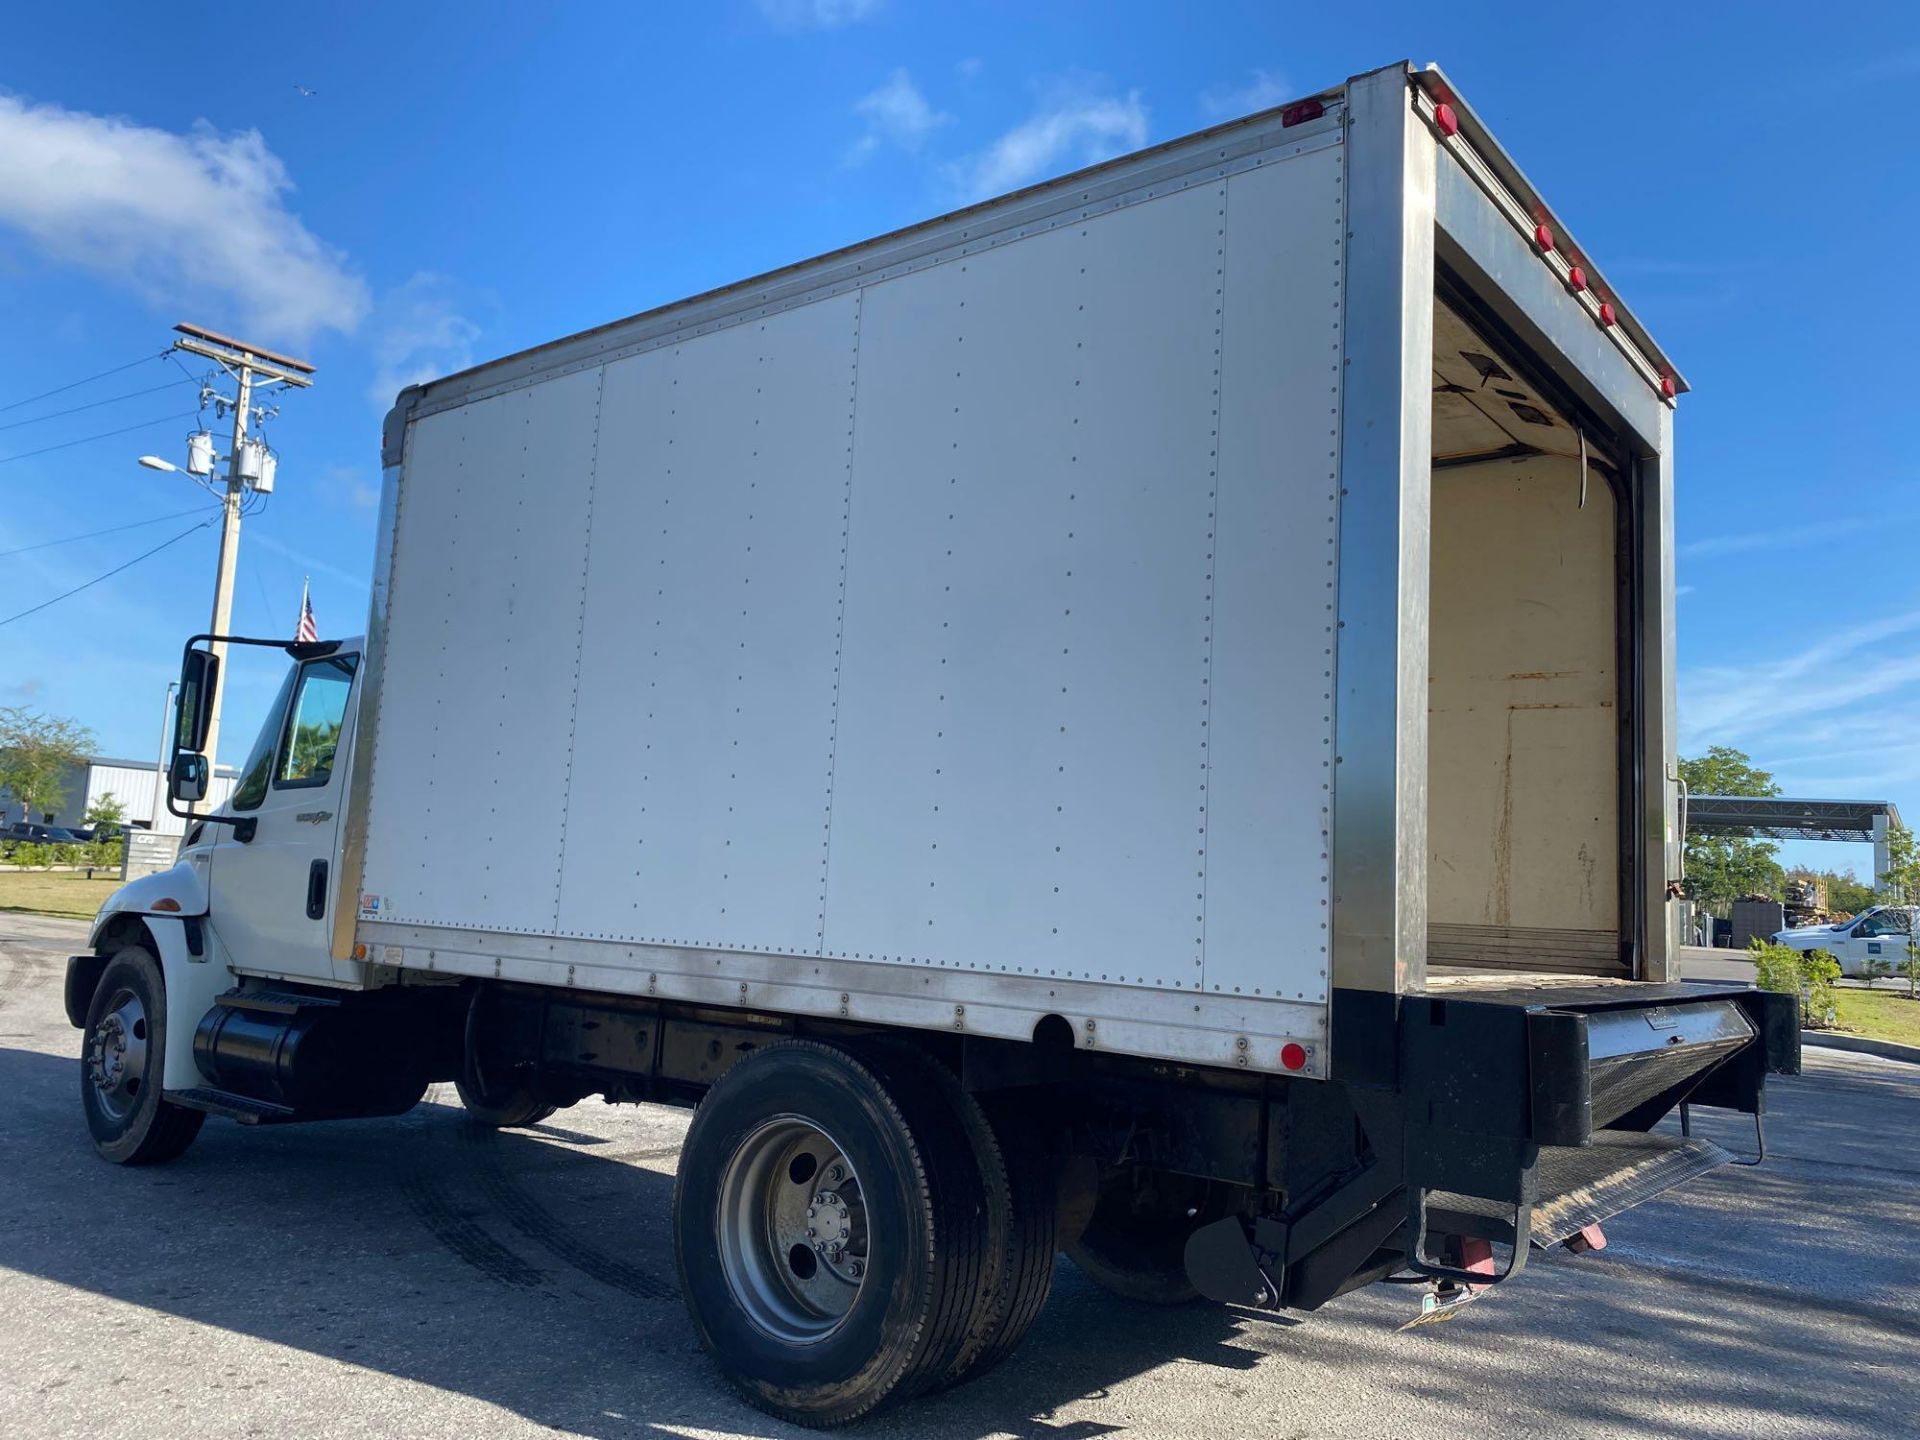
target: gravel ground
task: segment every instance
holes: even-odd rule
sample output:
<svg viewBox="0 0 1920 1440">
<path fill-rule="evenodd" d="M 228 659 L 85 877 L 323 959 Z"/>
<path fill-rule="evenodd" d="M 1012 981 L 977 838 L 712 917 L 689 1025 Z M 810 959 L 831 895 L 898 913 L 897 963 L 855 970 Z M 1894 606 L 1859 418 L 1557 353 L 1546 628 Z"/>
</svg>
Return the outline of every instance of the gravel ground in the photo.
<svg viewBox="0 0 1920 1440">
<path fill-rule="evenodd" d="M 77 1038 L 60 1011 L 62 964 L 80 926 L 0 914 L 0 1435 L 281 1436 L 797 1436 L 735 1400 L 700 1353 L 677 1299 L 667 1219 L 683 1113 L 587 1102 L 535 1130 L 473 1139 L 447 1091 L 403 1119 L 249 1131 L 215 1120 L 181 1162 L 147 1171 L 114 1170 L 92 1157 L 77 1104 Z M 1052 1304 L 1020 1351 L 990 1376 L 859 1429 L 861 1437 L 1325 1437 L 1886 1437 L 1919 1434 L 1913 1379 L 1920 1329 L 1920 1067 L 1837 1053 L 1809 1053 L 1807 1077 L 1777 1083 L 1765 1167 L 1725 1170 L 1610 1224 L 1608 1250 L 1578 1260 L 1559 1251 L 1449 1324 L 1401 1334 L 1415 1291 L 1379 1285 L 1300 1318 L 1197 1307 L 1164 1313 L 1109 1298 L 1062 1261 Z M 1751 1142 L 1733 1123 L 1705 1127 L 1732 1145 Z"/>
</svg>

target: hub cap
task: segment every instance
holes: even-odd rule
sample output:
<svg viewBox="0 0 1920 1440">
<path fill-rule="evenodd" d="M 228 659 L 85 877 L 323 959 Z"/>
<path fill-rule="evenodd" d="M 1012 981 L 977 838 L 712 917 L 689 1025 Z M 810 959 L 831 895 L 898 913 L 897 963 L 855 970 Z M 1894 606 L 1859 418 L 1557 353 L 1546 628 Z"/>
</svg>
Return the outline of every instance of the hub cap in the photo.
<svg viewBox="0 0 1920 1440">
<path fill-rule="evenodd" d="M 733 1296 L 754 1323 L 775 1338 L 798 1345 L 823 1339 L 842 1323 L 867 1275 L 869 1249 L 867 1212 L 859 1179 L 836 1141 L 800 1116 L 781 1116 L 765 1123 L 742 1140 L 721 1180 L 716 1217 L 721 1267 Z"/>
<path fill-rule="evenodd" d="M 85 1059 L 88 1077 L 101 1108 L 114 1119 L 125 1119 L 137 1105 L 145 1081 L 148 1062 L 148 1022 L 142 1002 L 131 990 L 121 989 L 114 994 L 108 1008 L 88 1034 Z"/>
</svg>

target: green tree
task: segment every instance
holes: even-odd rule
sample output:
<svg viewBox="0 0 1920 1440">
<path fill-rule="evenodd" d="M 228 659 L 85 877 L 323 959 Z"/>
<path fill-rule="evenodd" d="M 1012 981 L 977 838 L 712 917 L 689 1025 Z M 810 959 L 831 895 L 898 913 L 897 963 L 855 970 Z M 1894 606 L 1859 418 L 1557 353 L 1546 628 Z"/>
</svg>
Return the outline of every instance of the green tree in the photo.
<svg viewBox="0 0 1920 1440">
<path fill-rule="evenodd" d="M 1689 832 L 1684 839 L 1686 884 L 1689 897 L 1713 911 L 1724 912 L 1733 901 L 1749 894 L 1780 895 L 1785 875 L 1776 858 L 1779 847 L 1771 842 L 1732 834 Z M 1703 756 L 1678 762 L 1688 794 L 1714 796 L 1776 796 L 1782 793 L 1772 774 L 1754 767 L 1749 756 L 1733 747 L 1711 746 Z"/>
<path fill-rule="evenodd" d="M 61 783 L 68 769 L 84 762 L 96 746 L 92 732 L 72 720 L 50 716 L 19 707 L 0 707 L 0 792 L 22 806 L 25 818 L 31 820 L 48 810 L 59 796 Z"/>
<path fill-rule="evenodd" d="M 126 806 L 111 792 L 106 792 L 93 801 L 86 811 L 83 823 L 92 828 L 95 840 L 109 840 L 118 834 L 125 824 Z"/>
</svg>

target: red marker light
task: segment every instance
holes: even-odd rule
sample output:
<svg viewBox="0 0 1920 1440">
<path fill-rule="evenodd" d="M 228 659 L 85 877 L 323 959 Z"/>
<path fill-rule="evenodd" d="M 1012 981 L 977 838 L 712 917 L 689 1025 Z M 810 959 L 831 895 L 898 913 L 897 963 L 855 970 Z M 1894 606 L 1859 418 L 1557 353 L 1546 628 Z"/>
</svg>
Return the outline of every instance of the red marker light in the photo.
<svg viewBox="0 0 1920 1440">
<path fill-rule="evenodd" d="M 1457 134 L 1459 129 L 1459 121 L 1451 106 L 1445 103 L 1441 103 L 1435 106 L 1434 118 L 1435 124 L 1444 136 L 1451 138 Z"/>
<path fill-rule="evenodd" d="M 1583 269 L 1577 265 L 1570 267 L 1567 279 L 1569 289 L 1577 293 L 1586 290 L 1588 281 Z"/>
<path fill-rule="evenodd" d="M 1677 396 L 1677 384 L 1671 375 L 1661 377 L 1660 385 L 1661 393 L 1667 398 L 1672 399 Z"/>
<path fill-rule="evenodd" d="M 1284 129 L 1321 117 L 1324 113 L 1324 104 L 1315 98 L 1289 104 L 1281 109 L 1281 121 Z"/>
<path fill-rule="evenodd" d="M 1296 1071 L 1303 1069 L 1307 1061 L 1307 1053 L 1302 1046 L 1294 1042 L 1290 1042 L 1283 1046 L 1280 1055 L 1282 1064 L 1287 1070 Z"/>
<path fill-rule="evenodd" d="M 1602 326 L 1611 327 L 1616 323 L 1617 317 L 1613 306 L 1607 302 L 1602 302 L 1599 307 L 1599 319 Z"/>
<path fill-rule="evenodd" d="M 1551 229 L 1543 223 L 1535 225 L 1534 240 L 1539 249 L 1543 251 L 1552 251 L 1555 247 L 1555 238 Z"/>
</svg>

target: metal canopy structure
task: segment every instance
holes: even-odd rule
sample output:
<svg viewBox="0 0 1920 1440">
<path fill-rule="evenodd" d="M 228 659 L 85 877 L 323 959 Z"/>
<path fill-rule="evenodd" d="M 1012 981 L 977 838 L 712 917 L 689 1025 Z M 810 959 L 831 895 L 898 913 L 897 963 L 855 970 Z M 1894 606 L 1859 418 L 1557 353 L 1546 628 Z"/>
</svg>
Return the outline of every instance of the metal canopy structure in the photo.
<svg viewBox="0 0 1920 1440">
<path fill-rule="evenodd" d="M 1889 864 L 1887 840 L 1890 829 L 1901 824 L 1897 808 L 1890 802 L 1808 799 L 1789 797 L 1695 796 L 1686 800 L 1685 825 L 1688 832 L 1729 834 L 1755 838 L 1866 842 L 1874 845 L 1873 884 L 1878 888 Z"/>
</svg>

